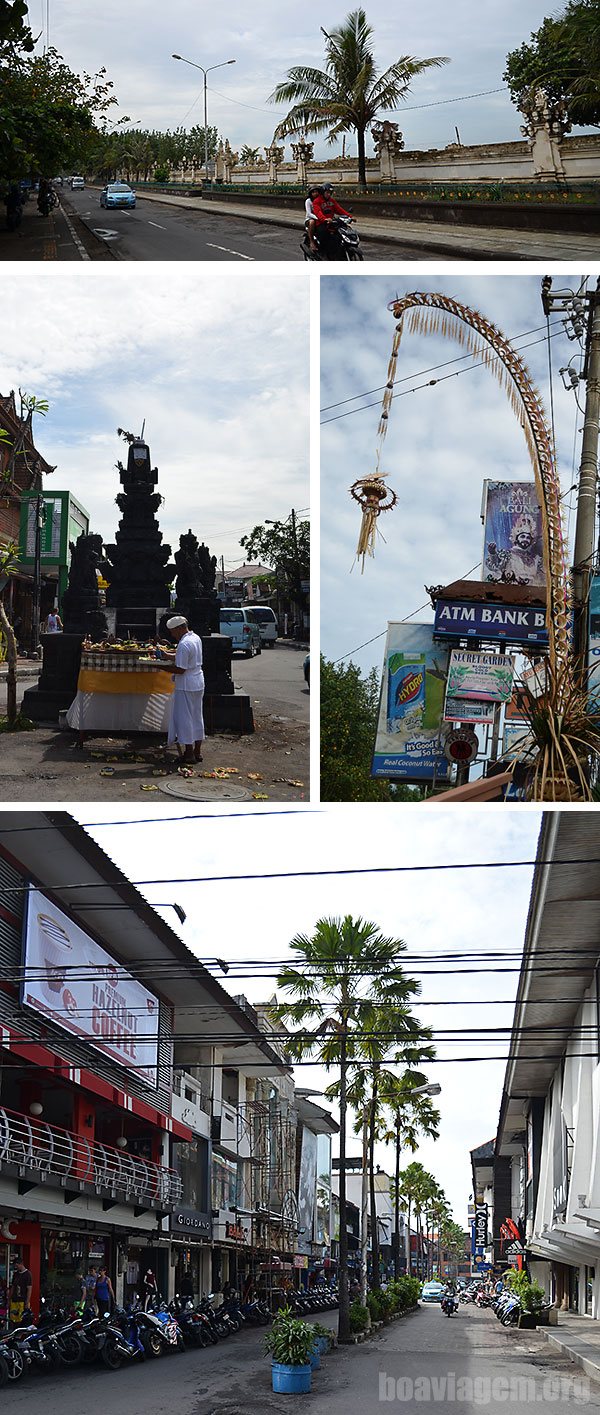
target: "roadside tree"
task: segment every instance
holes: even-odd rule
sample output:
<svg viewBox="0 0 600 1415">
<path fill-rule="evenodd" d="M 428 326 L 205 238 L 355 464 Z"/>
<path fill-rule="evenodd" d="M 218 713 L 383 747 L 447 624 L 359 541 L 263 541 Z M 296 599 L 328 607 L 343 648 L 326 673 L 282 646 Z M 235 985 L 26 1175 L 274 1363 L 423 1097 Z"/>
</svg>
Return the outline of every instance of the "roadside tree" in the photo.
<svg viewBox="0 0 600 1415">
<path fill-rule="evenodd" d="M 335 143 L 342 134 L 354 132 L 357 139 L 359 183 L 366 190 L 366 132 L 381 113 L 395 111 L 409 92 L 412 79 L 430 68 L 450 62 L 444 57 L 422 59 L 406 56 L 399 58 L 383 72 L 379 70 L 374 53 L 374 33 L 361 7 L 349 14 L 344 22 L 329 33 L 321 27 L 325 42 L 325 70 L 303 65 L 290 69 L 285 80 L 278 85 L 268 100 L 276 104 L 292 104 L 291 109 L 275 130 L 275 139 L 299 132 L 312 133 L 326 132 L 328 143 Z"/>
<path fill-rule="evenodd" d="M 539 29 L 531 34 L 530 40 L 508 54 L 503 77 L 508 84 L 513 101 L 519 106 L 530 91 L 541 88 L 551 102 L 564 101 L 571 123 L 596 126 L 600 124 L 600 7 L 597 0 L 570 0 L 561 14 L 544 19 Z"/>
</svg>

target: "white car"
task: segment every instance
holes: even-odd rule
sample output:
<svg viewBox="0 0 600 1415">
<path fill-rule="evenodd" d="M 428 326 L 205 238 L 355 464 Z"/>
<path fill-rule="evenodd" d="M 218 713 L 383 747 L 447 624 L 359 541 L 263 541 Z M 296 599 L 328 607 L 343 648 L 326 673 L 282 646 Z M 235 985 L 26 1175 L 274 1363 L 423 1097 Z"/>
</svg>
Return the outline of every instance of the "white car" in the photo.
<svg viewBox="0 0 600 1415">
<path fill-rule="evenodd" d="M 85 190 L 85 182 L 83 176 L 72 176 L 70 185 L 72 190 Z"/>
<path fill-rule="evenodd" d="M 253 603 L 252 610 L 255 619 L 258 623 L 259 627 L 261 642 L 272 650 L 277 640 L 277 622 L 275 614 L 273 610 L 270 606 L 264 606 Z"/>
</svg>

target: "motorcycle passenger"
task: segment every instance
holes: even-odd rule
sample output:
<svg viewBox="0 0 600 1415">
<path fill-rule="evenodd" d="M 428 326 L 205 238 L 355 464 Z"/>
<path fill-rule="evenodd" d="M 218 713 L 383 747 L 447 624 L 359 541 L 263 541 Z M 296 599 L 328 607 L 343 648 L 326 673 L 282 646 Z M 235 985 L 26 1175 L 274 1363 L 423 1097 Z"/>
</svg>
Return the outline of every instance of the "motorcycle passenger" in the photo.
<svg viewBox="0 0 600 1415">
<path fill-rule="evenodd" d="M 323 188 L 319 186 L 311 186 L 308 190 L 308 194 L 305 203 L 305 214 L 306 212 L 305 226 L 307 231 L 309 246 L 312 252 L 318 255 L 318 247 L 315 241 L 315 234 L 316 220 L 313 203 L 314 199 L 318 196 L 323 194 Z"/>
<path fill-rule="evenodd" d="M 41 178 L 39 182 L 38 195 L 37 201 L 38 211 L 45 216 L 49 214 L 52 203 L 51 188 L 50 182 L 45 178 Z"/>
<path fill-rule="evenodd" d="M 351 219 L 351 214 L 347 211 L 334 199 L 332 183 L 325 183 L 320 194 L 313 199 L 313 208 L 316 221 L 316 228 L 315 235 L 322 246 L 326 257 L 332 248 L 331 231 L 332 218 L 337 215 L 344 216 Z"/>
</svg>

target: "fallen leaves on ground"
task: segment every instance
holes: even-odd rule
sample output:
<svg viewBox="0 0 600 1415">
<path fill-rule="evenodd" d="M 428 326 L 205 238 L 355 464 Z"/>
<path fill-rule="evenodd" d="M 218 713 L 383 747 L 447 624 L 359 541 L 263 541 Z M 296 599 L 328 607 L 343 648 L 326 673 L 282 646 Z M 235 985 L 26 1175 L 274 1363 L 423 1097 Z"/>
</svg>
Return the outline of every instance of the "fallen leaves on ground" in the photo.
<svg viewBox="0 0 600 1415">
<path fill-rule="evenodd" d="M 252 799 L 258 801 L 267 801 L 269 798 L 267 794 L 262 793 L 258 793 L 254 792 L 256 793 L 252 793 Z"/>
</svg>

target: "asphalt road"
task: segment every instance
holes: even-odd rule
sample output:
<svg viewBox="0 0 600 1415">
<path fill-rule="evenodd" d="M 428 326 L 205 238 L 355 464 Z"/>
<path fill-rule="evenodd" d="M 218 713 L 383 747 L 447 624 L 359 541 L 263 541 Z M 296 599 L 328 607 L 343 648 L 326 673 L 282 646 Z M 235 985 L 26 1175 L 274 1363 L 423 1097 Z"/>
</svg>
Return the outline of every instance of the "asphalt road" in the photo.
<svg viewBox="0 0 600 1415">
<path fill-rule="evenodd" d="M 586 1390 L 582 1374 L 569 1362 L 553 1355 L 540 1334 L 504 1330 L 491 1313 L 468 1308 L 448 1321 L 437 1306 L 419 1311 L 375 1334 L 362 1345 L 338 1348 L 324 1358 L 321 1370 L 313 1374 L 312 1394 L 302 1396 L 301 1407 L 305 1415 L 358 1415 L 388 1409 L 419 1415 L 426 1409 L 448 1412 L 484 1409 L 498 1415 L 521 1415 L 533 1403 L 564 1415 L 583 1406 L 593 1415 L 598 1415 L 600 1390 L 593 1382 Z M 263 1353 L 263 1330 L 245 1329 L 217 1347 L 167 1357 L 113 1373 L 94 1367 L 34 1376 L 3 1392 L 3 1409 L 10 1415 L 37 1415 L 41 1402 L 49 1401 L 65 1415 L 81 1415 L 81 1411 L 110 1410 L 110 1415 L 173 1415 L 284 1415 L 298 1405 L 292 1398 L 271 1393 L 269 1360 Z M 338 1314 L 324 1313 L 318 1319 L 335 1329 Z"/>
<path fill-rule="evenodd" d="M 303 663 L 306 653 L 305 649 L 293 647 L 289 644 L 277 643 L 273 649 L 263 649 L 260 655 L 250 660 L 235 654 L 232 661 L 232 675 L 235 687 L 251 696 L 255 715 L 260 717 L 265 712 L 272 714 L 283 714 L 295 721 L 308 724 L 309 718 L 310 697 L 303 675 Z"/>
<path fill-rule="evenodd" d="M 304 215 L 299 211 L 297 230 L 267 225 L 242 217 L 211 213 L 209 205 L 202 211 L 174 207 L 148 200 L 140 200 L 134 210 L 106 210 L 100 207 L 98 190 L 90 188 L 82 192 L 65 191 L 65 199 L 89 226 L 114 249 L 119 258 L 126 260 L 287 261 L 303 264 L 300 247 Z M 370 240 L 361 242 L 366 261 L 415 260 L 427 258 L 427 254 L 412 246 L 402 247 Z"/>
</svg>

